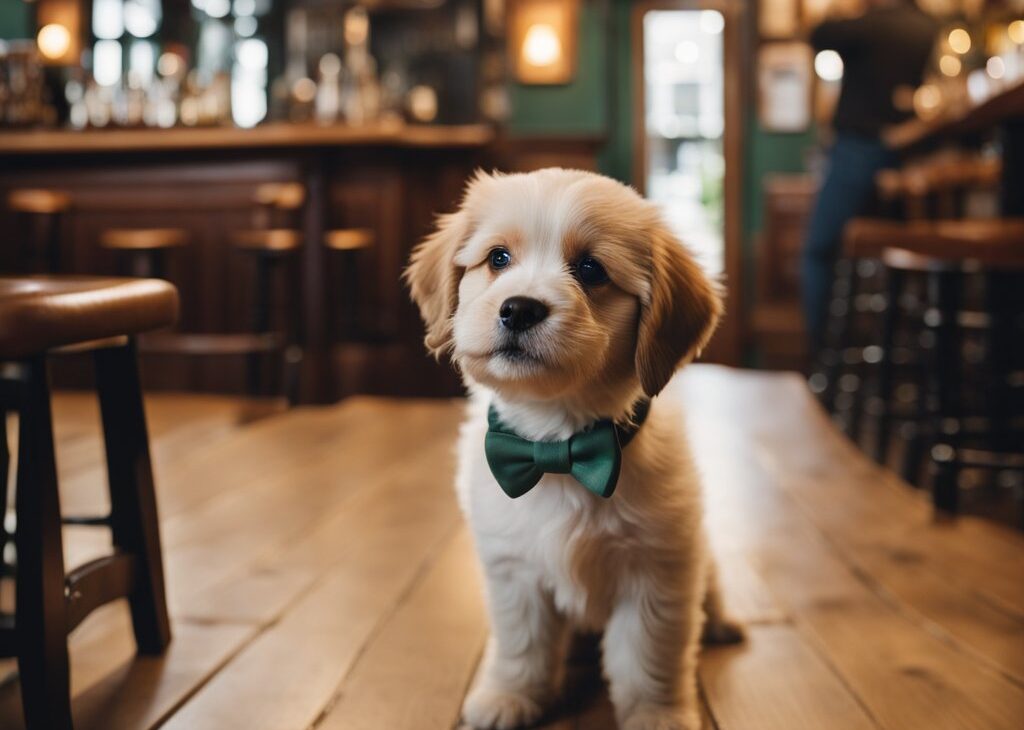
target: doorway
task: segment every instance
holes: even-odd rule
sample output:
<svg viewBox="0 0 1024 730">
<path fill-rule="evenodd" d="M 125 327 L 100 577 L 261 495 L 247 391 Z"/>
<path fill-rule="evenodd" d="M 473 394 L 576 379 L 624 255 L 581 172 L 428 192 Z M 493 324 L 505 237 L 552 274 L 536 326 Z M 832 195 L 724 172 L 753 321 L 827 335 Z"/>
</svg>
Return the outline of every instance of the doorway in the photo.
<svg viewBox="0 0 1024 730">
<path fill-rule="evenodd" d="M 708 273 L 727 285 L 727 316 L 702 359 L 738 365 L 741 353 L 739 305 L 741 292 L 740 219 L 740 179 L 742 123 L 740 104 L 739 4 L 720 0 L 655 0 L 637 3 L 632 14 L 634 101 L 634 186 L 661 208 L 670 227 L 688 245 Z"/>
</svg>

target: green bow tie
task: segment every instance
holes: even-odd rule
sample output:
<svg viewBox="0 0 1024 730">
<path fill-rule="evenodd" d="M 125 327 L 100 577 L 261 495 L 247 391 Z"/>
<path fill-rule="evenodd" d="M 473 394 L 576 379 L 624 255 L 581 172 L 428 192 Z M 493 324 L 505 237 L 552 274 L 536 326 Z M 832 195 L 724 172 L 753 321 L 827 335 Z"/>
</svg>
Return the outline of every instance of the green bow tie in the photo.
<svg viewBox="0 0 1024 730">
<path fill-rule="evenodd" d="M 603 420 L 563 441 L 531 441 L 517 435 L 502 423 L 493 405 L 488 412 L 489 428 L 485 438 L 485 453 L 491 472 L 505 493 L 512 498 L 517 498 L 531 490 L 540 480 L 545 473 L 570 474 L 588 490 L 594 494 L 606 498 L 611 496 L 616 487 L 621 465 L 621 451 L 635 435 L 648 413 L 650 402 L 646 399 L 639 402 L 635 409 L 635 423 L 628 426 L 618 426 L 609 420 Z"/>
</svg>

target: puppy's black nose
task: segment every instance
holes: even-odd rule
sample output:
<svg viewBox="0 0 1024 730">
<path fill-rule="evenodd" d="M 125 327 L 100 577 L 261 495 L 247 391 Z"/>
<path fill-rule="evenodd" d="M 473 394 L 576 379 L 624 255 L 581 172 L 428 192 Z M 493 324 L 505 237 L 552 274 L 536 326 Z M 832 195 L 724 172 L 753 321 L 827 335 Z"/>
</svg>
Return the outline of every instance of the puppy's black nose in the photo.
<svg viewBox="0 0 1024 730">
<path fill-rule="evenodd" d="M 515 332 L 519 332 L 527 330 L 544 320 L 549 313 L 549 309 L 544 303 L 532 298 L 520 296 L 507 298 L 502 304 L 499 311 L 501 324 L 506 328 Z"/>
</svg>

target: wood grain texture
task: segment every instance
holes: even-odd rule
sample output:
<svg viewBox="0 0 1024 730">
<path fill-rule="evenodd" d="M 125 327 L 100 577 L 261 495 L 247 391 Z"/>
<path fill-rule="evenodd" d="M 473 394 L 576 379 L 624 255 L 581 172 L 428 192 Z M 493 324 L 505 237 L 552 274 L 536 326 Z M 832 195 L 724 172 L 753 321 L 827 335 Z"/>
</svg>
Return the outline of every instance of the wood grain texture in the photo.
<svg viewBox="0 0 1024 730">
<path fill-rule="evenodd" d="M 418 730 L 424 727 L 450 728 L 458 721 L 462 700 L 487 636 L 481 593 L 481 583 L 469 533 L 463 528 L 458 531 L 367 646 L 336 693 L 336 702 L 317 727 L 323 730 Z"/>
<path fill-rule="evenodd" d="M 175 641 L 164 658 L 135 658 L 126 606 L 116 602 L 87 619 L 71 636 L 73 712 L 80 728 L 128 730 L 155 728 L 371 728 L 444 730 L 457 726 L 463 692 L 476 668 L 486 631 L 477 563 L 453 497 L 454 439 L 463 408 L 458 402 L 356 398 L 332 408 L 302 408 L 246 423 L 237 401 L 162 396 L 148 400 Z M 748 624 L 749 639 L 741 646 L 705 648 L 700 667 L 705 730 L 913 728 L 1011 730 L 1023 715 L 1024 539 L 978 519 L 934 522 L 929 504 L 888 472 L 878 469 L 834 431 L 797 378 L 700 366 L 690 368 L 660 397 L 682 400 L 695 453 L 704 476 L 708 529 L 729 610 Z M 59 397 L 55 407 L 65 500 L 90 513 L 103 493 L 95 407 L 80 396 Z M 612 730 L 616 725 L 592 640 L 568 660 L 565 694 L 541 727 L 545 730 Z M 65 528 L 67 560 L 74 565 L 102 553 L 110 542 L 101 529 Z M 17 681 L 0 681 L 0 728 L 22 728 Z"/>
<path fill-rule="evenodd" d="M 691 434 L 705 470 L 709 500 L 711 529 L 728 531 L 732 543 L 746 550 L 767 585 L 789 613 L 804 642 L 821 656 L 873 719 L 884 727 L 1011 728 L 1024 710 L 1022 686 L 981 658 L 976 647 L 955 641 L 890 591 L 832 541 L 830 532 L 820 529 L 781 482 L 798 471 L 800 461 L 814 460 L 816 489 L 847 517 L 849 529 L 868 534 L 882 517 L 866 515 L 854 508 L 881 500 L 889 508 L 886 519 L 903 522 L 904 530 L 914 523 L 916 539 L 936 540 L 918 508 L 929 509 L 915 495 L 898 493 L 900 507 L 896 507 L 892 481 L 873 478 L 866 459 L 850 447 L 840 454 L 828 453 L 830 439 L 837 438 L 799 382 L 791 376 L 743 375 L 709 367 L 675 383 L 689 408 Z M 955 584 L 966 565 L 942 557 L 965 538 L 954 528 L 935 528 L 950 538 L 936 560 Z M 989 550 L 1005 539 L 1002 549 L 987 553 L 989 559 L 1015 561 L 1014 536 L 987 540 Z M 784 469 L 768 468 L 763 449 L 787 462 Z M 1012 631 L 1002 637 L 1019 651 L 1021 638 Z M 852 482 L 842 475 L 863 474 Z M 971 578 L 984 583 L 985 574 Z M 997 527 L 985 531 L 1001 535 Z M 793 436 L 783 444 L 782 434 Z"/>
<path fill-rule="evenodd" d="M 828 665 L 825 659 L 806 643 L 797 630 L 787 624 L 754 627 L 746 644 L 719 648 L 706 652 L 700 667 L 700 677 L 705 694 L 721 730 L 745 730 L 752 727 L 761 730 L 812 730 L 816 728 L 870 730 L 876 724 Z"/>
</svg>

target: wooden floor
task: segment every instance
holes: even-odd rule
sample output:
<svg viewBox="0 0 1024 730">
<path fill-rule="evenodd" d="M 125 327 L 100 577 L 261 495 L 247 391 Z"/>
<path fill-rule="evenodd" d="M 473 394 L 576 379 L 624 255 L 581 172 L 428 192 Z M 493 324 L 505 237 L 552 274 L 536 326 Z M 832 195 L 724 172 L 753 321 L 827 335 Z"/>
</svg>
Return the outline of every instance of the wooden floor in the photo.
<svg viewBox="0 0 1024 730">
<path fill-rule="evenodd" d="M 296 729 L 425 730 L 454 728 L 486 636 L 477 567 L 452 494 L 453 444 L 461 407 L 456 402 L 353 399 L 336 408 L 296 410 L 240 426 L 238 404 L 207 397 L 153 397 L 149 403 L 175 639 L 165 658 L 134 658 L 127 609 L 116 603 L 94 614 L 71 636 L 74 706 L 78 730 L 132 728 L 283 730 Z M 700 673 L 706 727 L 723 730 L 1020 729 L 1024 720 L 1024 538 L 974 518 L 935 523 L 926 500 L 865 459 L 833 431 L 796 376 L 756 374 L 700 366 L 690 368 L 663 396 L 685 400 L 695 452 L 706 476 L 708 522 L 730 606 L 750 627 L 744 645 L 704 651 Z M 56 408 L 65 512 L 100 512 L 105 507 L 96 408 L 82 396 L 62 396 Z M 568 669 L 569 696 L 543 725 L 550 730 L 599 730 L 615 727 L 599 678 L 584 659 Z M 17 680 L 10 663 L 0 665 L 0 728 L 21 728 Z M 67 559 L 76 564 L 102 551 L 106 540 L 86 527 L 67 530 Z"/>
</svg>

